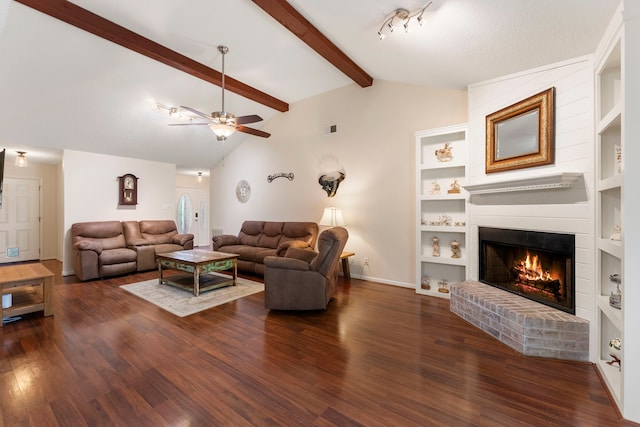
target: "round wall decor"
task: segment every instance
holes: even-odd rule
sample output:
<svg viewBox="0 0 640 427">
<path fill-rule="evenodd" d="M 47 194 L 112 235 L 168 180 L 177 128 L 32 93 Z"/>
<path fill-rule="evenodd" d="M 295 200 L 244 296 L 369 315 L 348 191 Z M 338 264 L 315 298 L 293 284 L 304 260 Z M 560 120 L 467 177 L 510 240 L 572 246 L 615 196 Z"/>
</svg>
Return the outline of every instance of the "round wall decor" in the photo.
<svg viewBox="0 0 640 427">
<path fill-rule="evenodd" d="M 242 180 L 237 184 L 236 189 L 236 194 L 237 198 L 241 203 L 245 203 L 249 200 L 251 192 L 251 190 L 250 186 L 248 182 L 244 180 Z"/>
</svg>

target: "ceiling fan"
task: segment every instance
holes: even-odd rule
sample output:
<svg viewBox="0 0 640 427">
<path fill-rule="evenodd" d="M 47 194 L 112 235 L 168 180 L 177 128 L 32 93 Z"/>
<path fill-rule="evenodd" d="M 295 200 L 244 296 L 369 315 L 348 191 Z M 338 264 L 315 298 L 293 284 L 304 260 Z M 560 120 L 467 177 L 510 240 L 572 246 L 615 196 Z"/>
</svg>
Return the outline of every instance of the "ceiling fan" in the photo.
<svg viewBox="0 0 640 427">
<path fill-rule="evenodd" d="M 225 85 L 225 75 L 224 70 L 225 56 L 228 52 L 228 47 L 221 45 L 217 47 L 222 56 L 222 77 L 221 81 L 222 95 L 222 106 L 221 111 L 212 112 L 211 115 L 206 114 L 187 106 L 181 106 L 180 108 L 191 112 L 210 121 L 203 123 L 184 123 L 168 124 L 171 126 L 208 125 L 219 141 L 223 141 L 236 131 L 257 136 L 266 138 L 271 137 L 269 133 L 256 129 L 244 126 L 246 124 L 258 122 L 263 120 L 259 115 L 236 116 L 225 111 L 224 105 Z"/>
</svg>

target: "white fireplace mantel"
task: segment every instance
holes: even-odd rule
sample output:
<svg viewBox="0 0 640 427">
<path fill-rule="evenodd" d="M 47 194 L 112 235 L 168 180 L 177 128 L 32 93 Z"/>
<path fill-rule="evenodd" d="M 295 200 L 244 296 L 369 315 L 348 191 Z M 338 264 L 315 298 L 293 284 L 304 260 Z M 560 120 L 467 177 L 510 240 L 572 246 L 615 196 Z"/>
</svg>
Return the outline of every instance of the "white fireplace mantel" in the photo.
<svg viewBox="0 0 640 427">
<path fill-rule="evenodd" d="M 573 187 L 574 183 L 583 176 L 583 173 L 575 173 L 566 172 L 557 174 L 521 179 L 495 182 L 473 185 L 466 185 L 462 187 L 472 195 L 508 192 L 516 192 L 536 190 L 566 189 Z"/>
</svg>

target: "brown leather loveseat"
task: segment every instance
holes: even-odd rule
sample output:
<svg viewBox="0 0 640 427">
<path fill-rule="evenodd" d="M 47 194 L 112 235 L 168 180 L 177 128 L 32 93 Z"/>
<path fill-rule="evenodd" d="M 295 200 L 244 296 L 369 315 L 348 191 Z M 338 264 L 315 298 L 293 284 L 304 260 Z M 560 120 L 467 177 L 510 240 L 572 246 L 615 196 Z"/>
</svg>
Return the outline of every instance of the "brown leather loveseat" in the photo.
<svg viewBox="0 0 640 427">
<path fill-rule="evenodd" d="M 318 225 L 313 222 L 282 222 L 260 221 L 244 221 L 238 236 L 230 235 L 219 235 L 213 237 L 213 250 L 240 255 L 237 261 L 238 271 L 264 276 L 264 258 L 268 256 L 284 256 L 288 248 L 292 247 L 306 249 L 314 249 L 318 235 Z"/>
<path fill-rule="evenodd" d="M 76 223 L 71 226 L 71 242 L 72 246 L 74 271 L 77 277 L 82 281 L 155 269 L 155 254 L 193 248 L 193 234 L 179 234 L 174 220 L 153 220 L 151 221 L 100 221 Z"/>
</svg>

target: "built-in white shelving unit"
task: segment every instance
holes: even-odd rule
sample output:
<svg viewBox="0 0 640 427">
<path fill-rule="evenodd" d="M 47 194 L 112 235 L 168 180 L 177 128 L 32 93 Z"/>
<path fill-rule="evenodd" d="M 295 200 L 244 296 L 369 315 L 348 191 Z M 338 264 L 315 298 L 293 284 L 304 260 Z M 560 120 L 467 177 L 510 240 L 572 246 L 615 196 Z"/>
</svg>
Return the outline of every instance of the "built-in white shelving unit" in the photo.
<svg viewBox="0 0 640 427">
<path fill-rule="evenodd" d="M 623 239 L 625 225 L 623 214 L 625 203 L 623 199 L 625 146 L 623 127 L 624 119 L 624 91 L 623 52 L 624 36 L 622 24 L 619 29 L 614 33 L 596 65 L 595 75 L 596 87 L 596 221 L 596 284 L 597 288 L 595 321 L 597 325 L 599 353 L 596 363 L 606 383 L 620 410 L 624 412 L 624 403 L 625 359 L 624 353 L 625 331 L 624 312 L 629 309 L 624 298 L 625 288 L 628 284 L 624 274 L 624 258 L 625 249 Z M 612 358 L 609 343 L 614 338 L 621 338 L 623 345 L 621 364 L 610 364 Z M 622 306 L 618 309 L 610 304 L 610 295 L 617 292 L 618 285 L 609 278 L 616 273 L 621 279 Z"/>
<path fill-rule="evenodd" d="M 416 234 L 417 274 L 416 293 L 449 298 L 449 285 L 467 279 L 468 251 L 468 228 L 467 207 L 468 194 L 463 188 L 465 184 L 468 147 L 466 125 L 457 125 L 448 127 L 416 132 Z M 451 158 L 446 160 L 437 156 L 436 151 L 444 148 L 446 143 L 451 151 Z M 459 250 L 453 257 L 452 242 L 457 242 Z M 434 238 L 439 240 L 439 252 L 434 250 Z M 430 277 L 429 284 L 422 282 L 426 276 Z M 459 193 L 449 191 L 455 188 L 459 188 Z M 448 285 L 443 286 L 445 280 Z"/>
</svg>

